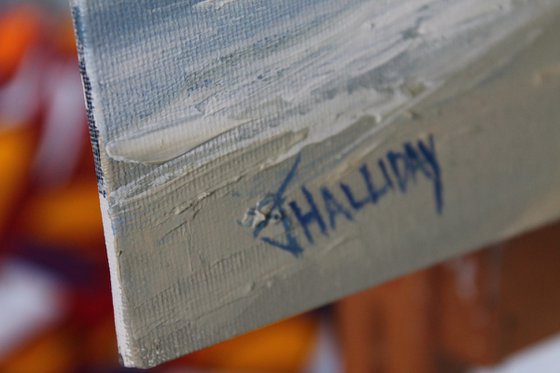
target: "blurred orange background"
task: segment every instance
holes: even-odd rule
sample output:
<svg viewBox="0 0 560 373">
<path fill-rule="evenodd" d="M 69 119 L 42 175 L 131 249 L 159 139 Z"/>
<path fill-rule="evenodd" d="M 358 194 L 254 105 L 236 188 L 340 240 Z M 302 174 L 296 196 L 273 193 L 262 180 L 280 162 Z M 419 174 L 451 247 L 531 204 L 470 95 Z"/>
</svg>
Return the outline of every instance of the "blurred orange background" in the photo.
<svg viewBox="0 0 560 373">
<path fill-rule="evenodd" d="M 110 288 L 97 190 L 72 27 L 68 9 L 41 3 L 0 2 L 0 373 L 130 372 L 119 365 L 114 328 Z M 496 366 L 515 353 L 560 332 L 560 297 L 556 291 L 560 278 L 556 265 L 560 263 L 560 225 L 554 225 L 535 233 L 394 281 L 314 312 L 299 316 L 188 356 L 150 371 L 157 372 L 381 372 L 455 372 L 472 370 L 481 365 Z"/>
</svg>

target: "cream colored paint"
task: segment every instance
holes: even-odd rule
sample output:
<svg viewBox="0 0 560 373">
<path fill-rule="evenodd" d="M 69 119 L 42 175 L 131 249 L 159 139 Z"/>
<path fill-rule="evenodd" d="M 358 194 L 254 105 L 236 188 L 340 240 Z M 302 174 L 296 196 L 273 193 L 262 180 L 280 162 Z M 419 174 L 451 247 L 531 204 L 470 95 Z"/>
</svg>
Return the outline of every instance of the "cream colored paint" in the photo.
<svg viewBox="0 0 560 373">
<path fill-rule="evenodd" d="M 410 85 L 423 87 L 421 91 L 416 93 L 425 96 L 438 88 L 452 73 L 461 69 L 526 22 L 545 10 L 554 0 L 517 1 L 513 0 L 468 0 L 445 2 L 437 0 L 387 1 L 382 7 L 376 0 L 367 2 L 341 20 L 342 24 L 309 40 L 308 45 L 321 44 L 337 46 L 332 52 L 322 58 L 330 63 L 329 69 L 316 76 L 301 75 L 302 85 L 295 90 L 286 90 L 281 80 L 249 96 L 243 91 L 219 99 L 217 91 L 198 96 L 190 93 L 180 97 L 162 109 L 152 121 L 140 124 L 143 129 L 107 142 L 106 151 L 111 158 L 121 161 L 160 164 L 188 153 L 199 146 L 213 140 L 222 144 L 228 153 L 285 131 L 296 131 L 307 127 L 310 135 L 290 153 L 293 155 L 309 144 L 320 142 L 338 133 L 354 123 L 357 117 L 368 115 L 388 124 L 386 118 L 396 112 L 401 112 L 415 102 L 416 96 L 408 89 Z M 286 116 L 285 111 L 296 103 L 308 101 L 310 93 L 338 80 L 351 78 L 392 64 L 395 57 L 405 52 L 409 54 L 406 65 L 392 72 L 403 76 L 381 90 L 373 88 L 358 89 L 350 93 L 339 93 L 335 99 L 315 104 L 304 115 Z M 228 137 L 231 131 L 249 123 L 256 128 L 267 128 L 267 118 L 280 114 L 279 124 L 258 133 L 252 139 L 237 144 Z M 295 61 L 309 45 L 295 46 L 281 54 L 273 55 L 279 66 Z M 254 108 L 245 110 L 245 114 L 232 117 L 222 113 L 238 104 L 242 108 L 249 99 Z M 195 109 L 199 102 L 211 102 L 205 111 Z M 219 1 L 199 6 L 216 6 L 221 10 L 226 4 Z M 424 7 L 433 6 L 433 11 L 418 11 Z M 320 61 L 309 60 L 309 65 L 320 65 Z M 217 153 L 207 155 L 207 160 L 213 160 Z M 401 34 L 411 33 L 400 41 Z"/>
<path fill-rule="evenodd" d="M 337 116 L 337 108 L 326 104 L 302 122 L 231 143 L 233 138 L 192 134 L 195 141 L 182 147 L 181 137 L 162 124 L 166 144 L 176 144 L 162 150 L 152 146 L 153 140 L 127 141 L 144 137 L 135 132 L 105 141 L 111 129 L 102 106 L 94 110 L 101 134 L 101 163 L 105 171 L 107 199 L 102 199 L 121 355 L 126 366 L 152 366 L 294 314 L 308 310 L 386 280 L 560 218 L 560 170 L 553 164 L 560 151 L 560 107 L 556 104 L 560 83 L 555 67 L 560 60 L 557 36 L 560 32 L 560 1 L 520 2 L 495 2 L 503 16 L 457 30 L 446 47 L 425 51 L 434 54 L 433 64 L 414 66 L 412 79 L 390 88 L 388 96 L 363 92 L 339 98 L 348 111 Z M 355 170 L 364 162 L 372 164 L 405 142 L 428 138 L 434 137 L 444 185 L 444 210 L 439 216 L 433 207 L 433 185 L 422 179 L 404 195 L 392 194 L 356 215 L 353 223 L 341 220 L 335 232 L 324 238 L 314 229 L 315 244 L 306 243 L 301 225 L 294 229 L 305 249 L 299 258 L 254 238 L 252 228 L 241 225 L 247 211 L 278 189 L 299 154 L 301 163 L 285 198 L 305 206 L 300 187 L 304 185 L 315 194 L 323 185 L 334 189 L 341 180 L 355 187 L 361 182 Z M 465 14 L 474 19 L 488 13 L 488 2 L 464 1 L 479 7 L 457 8 L 426 28 L 436 33 L 455 24 L 448 21 Z M 271 222 L 262 235 L 282 239 L 282 224 Z M 105 93 L 94 87 L 94 103 Z M 96 55 L 85 55 L 96 66 Z M 201 138 L 204 145 L 190 150 Z M 470 47 L 466 51 L 452 46 Z"/>
</svg>

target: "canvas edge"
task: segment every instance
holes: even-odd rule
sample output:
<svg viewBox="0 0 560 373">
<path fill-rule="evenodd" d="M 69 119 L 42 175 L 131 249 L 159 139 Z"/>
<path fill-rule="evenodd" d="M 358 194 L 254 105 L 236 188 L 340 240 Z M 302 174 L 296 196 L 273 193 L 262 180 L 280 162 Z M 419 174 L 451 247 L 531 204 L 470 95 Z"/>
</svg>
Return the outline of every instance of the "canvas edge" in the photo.
<svg viewBox="0 0 560 373">
<path fill-rule="evenodd" d="M 87 57 L 86 48 L 87 41 L 85 37 L 87 28 L 84 24 L 85 18 L 82 14 L 87 7 L 86 0 L 68 0 L 72 16 L 83 90 L 85 107 L 86 108 L 91 142 L 94 154 L 95 169 L 97 175 L 100 207 L 110 274 L 111 289 L 118 348 L 120 361 L 126 367 L 137 367 L 139 362 L 134 359 L 133 349 L 131 345 L 131 340 L 124 316 L 126 308 L 122 285 L 120 279 L 120 271 L 115 237 L 112 227 L 112 222 L 106 188 L 104 183 L 105 177 L 99 152 L 99 134 L 94 111 L 93 101 L 94 91 L 90 83 L 92 60 Z"/>
<path fill-rule="evenodd" d="M 100 202 L 110 271 L 112 293 L 119 350 L 123 364 L 127 367 L 147 368 L 155 366 L 159 364 L 151 364 L 141 357 L 134 353 L 135 350 L 134 341 L 126 324 L 124 318 L 126 311 L 126 304 L 120 279 L 120 272 L 118 254 L 116 250 L 116 239 L 112 227 L 112 223 L 107 196 L 100 188 Z M 531 222 L 525 222 L 521 226 L 520 232 L 527 232 L 550 220 L 550 218 L 541 218 Z M 84 9 L 88 1 L 86 0 L 69 0 L 72 6 L 80 6 Z M 82 54 L 79 58 L 87 61 L 87 65 L 91 67 L 93 65 L 93 61 Z M 509 232 L 503 234 L 502 239 L 512 236 Z M 475 248 L 471 247 L 462 251 L 467 253 Z M 431 263 L 421 265 L 416 269 L 423 268 Z M 247 331 L 243 331 L 227 339 L 230 339 Z M 91 108 L 86 107 L 89 113 Z M 95 166 L 102 167 L 100 163 Z M 205 346 L 195 349 L 196 351 Z M 85 78 L 82 73 L 82 80 Z M 182 355 L 179 355 L 172 358 L 176 358 Z"/>
</svg>

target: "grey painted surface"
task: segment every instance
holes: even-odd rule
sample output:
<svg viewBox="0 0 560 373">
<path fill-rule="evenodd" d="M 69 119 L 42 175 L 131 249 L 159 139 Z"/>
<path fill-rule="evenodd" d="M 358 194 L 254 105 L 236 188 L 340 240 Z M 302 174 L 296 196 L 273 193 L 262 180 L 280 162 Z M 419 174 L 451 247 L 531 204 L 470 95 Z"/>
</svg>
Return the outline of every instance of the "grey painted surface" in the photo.
<svg viewBox="0 0 560 373">
<path fill-rule="evenodd" d="M 119 345 L 126 366 L 151 366 L 274 321 L 317 306 L 385 280 L 543 224 L 560 216 L 560 169 L 555 166 L 560 144 L 560 107 L 556 104 L 560 87 L 560 48 L 557 43 L 559 1 L 425 1 L 387 2 L 385 15 L 371 24 L 358 17 L 360 27 L 376 29 L 370 42 L 388 42 L 389 60 L 373 47 L 370 55 L 344 30 L 333 35 L 353 39 L 349 56 L 339 56 L 338 38 L 321 44 L 301 42 L 305 50 L 294 57 L 272 48 L 297 48 L 299 41 L 284 47 L 282 35 L 332 35 L 324 30 L 355 24 L 328 17 L 346 17 L 335 1 L 203 1 L 95 1 L 75 0 L 75 14 L 85 69 L 93 131 L 100 169 L 101 199 L 112 277 Z M 265 84 L 256 72 L 287 60 L 292 71 Z M 375 8 L 377 1 L 349 1 L 346 10 Z M 318 44 L 326 51 L 323 59 L 301 59 Z M 327 11 L 313 13 L 310 20 L 300 8 L 312 9 L 323 3 Z M 338 68 L 324 70 L 323 79 L 314 80 L 313 73 L 330 64 Z M 246 28 L 236 21 L 250 10 Z M 414 14 L 414 29 L 398 30 L 408 24 Z M 256 49 L 259 38 L 271 44 Z M 280 92 L 285 102 L 273 99 Z"/>
</svg>

